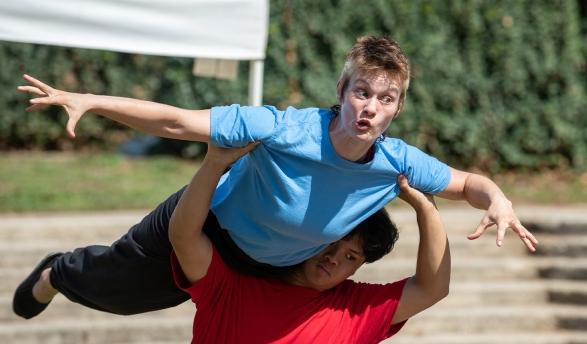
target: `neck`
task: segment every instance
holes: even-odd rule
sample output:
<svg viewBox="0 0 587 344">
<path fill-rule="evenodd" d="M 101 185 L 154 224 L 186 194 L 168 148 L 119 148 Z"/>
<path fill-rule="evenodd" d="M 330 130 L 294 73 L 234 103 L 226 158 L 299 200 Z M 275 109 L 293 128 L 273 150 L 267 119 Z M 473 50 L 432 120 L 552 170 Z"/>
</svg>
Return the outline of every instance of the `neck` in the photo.
<svg viewBox="0 0 587 344">
<path fill-rule="evenodd" d="M 347 160 L 357 162 L 363 162 L 368 161 L 373 143 L 359 140 L 348 133 L 340 122 L 339 115 L 332 119 L 329 126 L 329 136 L 335 151 L 338 155 Z"/>
</svg>

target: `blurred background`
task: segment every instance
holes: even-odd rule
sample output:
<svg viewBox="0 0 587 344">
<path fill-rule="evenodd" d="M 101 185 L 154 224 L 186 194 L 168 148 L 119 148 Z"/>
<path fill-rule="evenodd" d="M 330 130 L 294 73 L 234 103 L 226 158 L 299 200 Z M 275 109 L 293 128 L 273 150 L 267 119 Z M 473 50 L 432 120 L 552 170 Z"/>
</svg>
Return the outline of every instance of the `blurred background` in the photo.
<svg viewBox="0 0 587 344">
<path fill-rule="evenodd" d="M 335 86 L 346 53 L 358 36 L 369 34 L 390 36 L 399 42 L 411 60 L 413 77 L 402 116 L 390 128 L 389 135 L 400 137 L 453 166 L 492 175 L 508 190 L 512 199 L 532 202 L 584 202 L 587 198 L 587 115 L 587 2 L 583 0 L 537 1 L 304 1 L 278 1 L 270 2 L 269 30 L 262 102 L 280 107 L 330 106 L 336 103 Z M 76 131 L 78 138 L 72 142 L 64 133 L 65 113 L 59 108 L 33 113 L 25 113 L 28 96 L 15 92 L 15 88 L 23 83 L 21 75 L 27 73 L 65 90 L 141 98 L 193 109 L 247 102 L 248 63 L 241 61 L 235 81 L 196 77 L 191 73 L 194 59 L 162 57 L 19 43 L 0 42 L 0 211 L 23 211 L 43 208 L 34 197 L 44 197 L 41 202 L 52 208 L 150 207 L 153 202 L 188 180 L 192 170 L 189 164 L 204 153 L 205 147 L 194 143 L 146 138 L 111 121 L 92 115 L 84 117 Z M 82 174 L 80 183 L 93 177 L 81 171 L 52 177 L 52 170 L 63 163 L 92 168 L 95 175 L 102 166 L 119 169 L 112 178 L 126 185 L 125 172 L 136 169 L 148 174 L 139 178 L 158 180 L 155 185 L 166 189 L 155 197 L 133 197 L 146 201 L 115 204 L 47 204 L 59 191 L 44 191 L 47 186 L 29 185 L 34 189 L 42 188 L 42 194 L 20 201 L 28 192 L 19 178 L 27 178 L 28 169 L 34 170 L 35 183 L 45 184 L 44 177 L 52 186 L 71 193 L 77 175 Z M 122 149 L 133 155 L 157 156 L 155 164 L 170 165 L 174 173 L 162 175 L 150 163 L 124 160 L 115 154 Z M 146 181 L 130 188 L 145 186 L 151 192 L 157 192 Z M 101 190 L 100 176 L 94 176 Z M 182 169 L 187 159 L 188 169 Z"/>
<path fill-rule="evenodd" d="M 587 0 L 490 1 L 472 0 L 421 1 L 271 0 L 262 103 L 280 107 L 328 107 L 336 103 L 335 86 L 347 51 L 361 35 L 387 35 L 398 41 L 411 60 L 413 77 L 402 114 L 388 132 L 456 167 L 491 176 L 505 190 L 526 223 L 538 234 L 543 244 L 538 255 L 531 256 L 512 238 L 499 253 L 493 245 L 493 233 L 472 244 L 462 238 L 476 226 L 482 214 L 470 209 L 443 210 L 454 251 L 455 283 L 450 300 L 412 323 L 398 343 L 560 343 L 587 344 L 587 86 Z M 192 75 L 194 59 L 163 57 L 0 41 L 0 221 L 1 271 L 5 283 L 0 285 L 0 333 L 7 342 L 54 343 L 142 342 L 173 343 L 189 340 L 192 309 L 190 304 L 179 310 L 121 323 L 72 306 L 62 300 L 33 327 L 14 318 L 9 309 L 11 289 L 48 250 L 101 241 L 109 243 L 145 213 L 190 179 L 206 149 L 202 144 L 151 138 L 97 116 L 87 114 L 76 127 L 77 140 L 69 140 L 64 131 L 66 115 L 60 107 L 27 114 L 28 96 L 15 92 L 25 72 L 64 90 L 140 98 L 193 109 L 236 103 L 247 104 L 249 63 L 240 61 L 236 80 L 220 80 Z M 405 234 L 385 268 L 370 267 L 358 278 L 383 282 L 410 272 L 418 236 Z M 400 208 L 393 215 L 407 233 L 415 233 L 415 222 L 408 210 Z M 108 213 L 108 219 L 84 211 L 138 209 L 134 212 Z"/>
</svg>

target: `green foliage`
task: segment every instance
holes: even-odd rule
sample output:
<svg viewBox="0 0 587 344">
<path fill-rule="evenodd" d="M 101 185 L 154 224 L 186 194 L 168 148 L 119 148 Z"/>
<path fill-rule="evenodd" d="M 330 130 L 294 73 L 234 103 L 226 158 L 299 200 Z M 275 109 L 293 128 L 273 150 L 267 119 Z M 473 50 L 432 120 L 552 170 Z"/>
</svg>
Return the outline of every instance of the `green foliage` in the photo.
<svg viewBox="0 0 587 344">
<path fill-rule="evenodd" d="M 373 0 L 368 2 L 348 0 L 271 0 L 268 48 L 265 72 L 264 102 L 280 106 L 330 106 L 336 102 L 335 84 L 346 53 L 356 38 L 362 35 L 389 35 L 400 43 L 411 60 L 413 77 L 403 115 L 391 126 L 390 135 L 399 137 L 456 166 L 496 172 L 506 169 L 530 170 L 567 167 L 582 169 L 587 166 L 587 45 L 587 6 L 584 1 L 537 1 L 423 0 L 403 1 Z M 239 81 L 233 82 L 195 78 L 191 75 L 192 59 L 152 57 L 87 50 L 7 43 L 0 46 L 0 148 L 26 148 L 65 149 L 72 145 L 63 135 L 64 113 L 58 109 L 32 114 L 24 113 L 26 97 L 12 91 L 20 82 L 20 73 L 27 72 L 65 89 L 143 98 L 189 108 L 205 108 L 213 105 L 246 102 L 248 72 L 246 63 L 241 63 Z M 84 147 L 89 144 L 111 145 L 126 135 L 118 125 L 94 116 L 85 116 L 75 146 Z"/>
<path fill-rule="evenodd" d="M 126 159 L 116 154 L 70 154 L 64 153 L 44 154 L 9 154 L 0 155 L 0 212 L 15 211 L 84 210 L 141 208 L 150 209 L 184 185 L 196 171 L 199 165 L 189 160 L 167 157 L 158 157 L 146 159 Z"/>
</svg>

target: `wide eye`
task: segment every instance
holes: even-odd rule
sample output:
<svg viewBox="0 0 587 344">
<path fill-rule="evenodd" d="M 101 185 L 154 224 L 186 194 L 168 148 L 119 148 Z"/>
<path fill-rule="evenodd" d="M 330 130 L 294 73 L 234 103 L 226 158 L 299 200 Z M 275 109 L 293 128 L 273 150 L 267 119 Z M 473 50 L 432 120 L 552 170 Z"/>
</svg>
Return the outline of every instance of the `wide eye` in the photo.
<svg viewBox="0 0 587 344">
<path fill-rule="evenodd" d="M 354 92 L 356 96 L 356 97 L 360 99 L 366 99 L 368 97 L 368 93 L 363 89 L 358 89 Z"/>
<path fill-rule="evenodd" d="M 384 96 L 380 98 L 381 103 L 385 104 L 383 105 L 388 105 L 392 103 L 394 100 L 395 99 L 390 96 Z"/>
</svg>

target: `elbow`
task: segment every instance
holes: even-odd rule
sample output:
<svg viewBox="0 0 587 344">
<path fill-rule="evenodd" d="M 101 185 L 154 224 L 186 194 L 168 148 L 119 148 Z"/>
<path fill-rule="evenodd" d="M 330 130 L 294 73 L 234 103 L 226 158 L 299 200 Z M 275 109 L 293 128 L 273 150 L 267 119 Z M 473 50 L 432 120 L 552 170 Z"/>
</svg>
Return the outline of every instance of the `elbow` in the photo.
<svg viewBox="0 0 587 344">
<path fill-rule="evenodd" d="M 449 284 L 447 283 L 446 285 L 438 286 L 432 290 L 428 291 L 429 301 L 431 306 L 441 301 L 448 296 L 450 291 Z"/>
<path fill-rule="evenodd" d="M 447 297 L 450 293 L 450 287 L 449 283 L 446 283 L 438 292 L 438 297 L 437 295 L 438 300 L 437 302 Z"/>
<path fill-rule="evenodd" d="M 168 225 L 168 237 L 169 241 L 174 248 L 180 239 L 180 236 L 178 231 L 176 227 L 177 227 L 175 212 L 173 212 L 169 222 Z"/>
<path fill-rule="evenodd" d="M 439 281 L 438 281 L 436 290 L 435 294 L 437 301 L 435 302 L 438 302 L 445 298 L 449 295 L 450 291 L 450 272 L 449 272 Z"/>
</svg>

